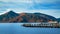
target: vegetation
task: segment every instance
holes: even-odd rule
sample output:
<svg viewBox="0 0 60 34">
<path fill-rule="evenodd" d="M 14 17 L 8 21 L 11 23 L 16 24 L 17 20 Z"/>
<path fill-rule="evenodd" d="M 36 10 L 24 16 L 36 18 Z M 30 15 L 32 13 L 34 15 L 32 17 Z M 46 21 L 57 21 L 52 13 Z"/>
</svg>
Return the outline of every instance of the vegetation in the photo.
<svg viewBox="0 0 60 34">
<path fill-rule="evenodd" d="M 11 11 L 9 12 L 8 12 L 4 14 L 0 15 L 0 22 L 48 22 L 52 21 L 50 22 L 57 21 L 57 20 L 55 17 L 48 15 L 40 13 L 21 13 L 19 14 L 12 11 Z"/>
</svg>

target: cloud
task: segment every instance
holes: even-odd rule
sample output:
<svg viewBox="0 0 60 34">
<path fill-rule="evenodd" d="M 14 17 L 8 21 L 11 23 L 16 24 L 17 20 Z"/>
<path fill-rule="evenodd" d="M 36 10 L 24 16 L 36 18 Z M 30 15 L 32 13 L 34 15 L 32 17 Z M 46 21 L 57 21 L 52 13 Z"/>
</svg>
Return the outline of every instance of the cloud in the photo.
<svg viewBox="0 0 60 34">
<path fill-rule="evenodd" d="M 0 0 L 0 1 L 9 2 L 20 2 L 29 3 L 33 2 L 40 3 L 51 3 L 55 2 L 60 1 L 60 0 Z"/>
<path fill-rule="evenodd" d="M 59 17 L 60 13 L 60 10 L 51 9 L 45 10 L 44 9 L 38 10 L 29 10 L 17 9 L 12 9 L 17 13 L 25 13 L 23 12 L 28 13 L 41 13 L 53 16 L 57 18 L 60 18 L 60 15 Z M 16 12 L 17 11 L 19 12 Z"/>
<path fill-rule="evenodd" d="M 32 9 L 36 9 L 34 10 L 39 9 L 37 10 L 42 9 L 60 9 L 60 3 L 59 5 L 60 1 L 60 0 L 0 0 L 0 8 L 17 8 L 26 9 L 30 9 L 28 10 Z"/>
<path fill-rule="evenodd" d="M 0 14 L 5 12 L 9 9 L 11 9 L 15 11 L 16 12 L 17 10 L 17 13 L 22 12 L 40 12 L 44 13 L 57 17 L 57 16 L 60 17 L 59 15 L 60 11 L 60 0 L 0 0 Z M 51 13 L 52 13 L 52 14 L 51 15 Z"/>
<path fill-rule="evenodd" d="M 51 3 L 50 4 L 46 3 L 37 3 L 39 4 L 35 4 L 31 7 L 34 7 L 30 9 L 60 9 L 60 4 L 58 2 L 57 4 Z"/>
<path fill-rule="evenodd" d="M 60 10 L 55 10 L 51 9 L 47 10 L 40 9 L 42 10 L 31 10 L 19 9 L 15 8 L 15 9 L 10 8 L 12 9 L 8 8 L 10 9 L 6 9 L 6 11 L 0 11 L 0 15 L 5 13 L 11 10 L 12 10 L 17 13 L 41 13 L 53 16 L 57 18 L 59 18 L 60 16 Z"/>
</svg>

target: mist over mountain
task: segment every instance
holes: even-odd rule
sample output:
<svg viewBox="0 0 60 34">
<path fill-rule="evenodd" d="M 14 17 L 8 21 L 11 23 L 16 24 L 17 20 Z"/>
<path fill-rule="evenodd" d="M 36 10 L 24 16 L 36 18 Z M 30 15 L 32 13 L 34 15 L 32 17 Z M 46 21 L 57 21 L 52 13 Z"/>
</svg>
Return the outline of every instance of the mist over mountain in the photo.
<svg viewBox="0 0 60 34">
<path fill-rule="evenodd" d="M 4 14 L 0 15 L 0 22 L 46 22 L 53 21 L 51 22 L 56 21 L 58 20 L 54 17 L 49 15 L 48 15 L 40 13 L 21 13 L 19 14 L 12 11 L 10 11 Z"/>
</svg>

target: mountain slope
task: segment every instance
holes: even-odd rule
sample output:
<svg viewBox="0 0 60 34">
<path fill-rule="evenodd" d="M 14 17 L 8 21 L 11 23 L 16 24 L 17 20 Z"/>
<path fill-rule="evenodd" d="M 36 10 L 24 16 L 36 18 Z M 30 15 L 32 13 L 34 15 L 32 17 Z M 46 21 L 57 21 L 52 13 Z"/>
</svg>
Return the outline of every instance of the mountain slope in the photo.
<svg viewBox="0 0 60 34">
<path fill-rule="evenodd" d="M 16 20 L 12 22 L 47 22 L 52 21 L 56 21 L 56 18 L 52 16 L 40 13 L 22 13 L 15 19 Z"/>
<path fill-rule="evenodd" d="M 12 11 L 8 12 L 0 16 L 0 22 L 14 22 L 12 23 L 17 22 L 46 22 L 53 21 L 57 21 L 57 19 L 55 17 L 41 13 L 22 13 L 18 14 Z"/>
<path fill-rule="evenodd" d="M 60 22 L 60 18 L 57 18 L 57 21 Z"/>
<path fill-rule="evenodd" d="M 13 18 L 18 16 L 19 14 L 16 13 L 12 11 L 10 11 L 0 16 L 0 21 L 3 22 L 9 22 L 10 19 L 14 19 Z"/>
</svg>

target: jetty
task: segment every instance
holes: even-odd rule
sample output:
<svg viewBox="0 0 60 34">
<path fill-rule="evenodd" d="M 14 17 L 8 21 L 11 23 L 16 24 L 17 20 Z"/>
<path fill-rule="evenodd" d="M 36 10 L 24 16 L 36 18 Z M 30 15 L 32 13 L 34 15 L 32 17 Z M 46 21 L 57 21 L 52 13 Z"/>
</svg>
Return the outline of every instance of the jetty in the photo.
<svg viewBox="0 0 60 34">
<path fill-rule="evenodd" d="M 50 28 L 60 28 L 60 24 L 58 23 L 30 23 L 26 24 L 26 23 L 22 25 L 25 27 L 39 27 Z"/>
</svg>

